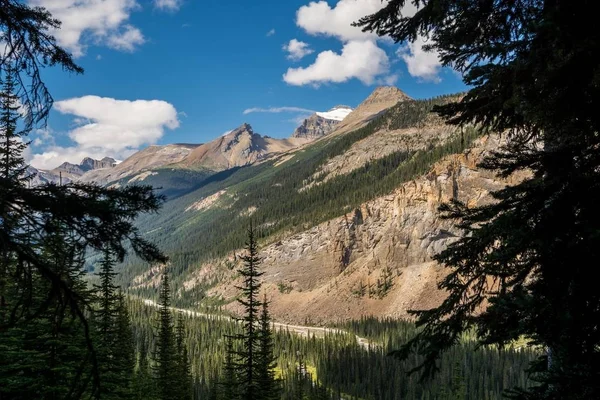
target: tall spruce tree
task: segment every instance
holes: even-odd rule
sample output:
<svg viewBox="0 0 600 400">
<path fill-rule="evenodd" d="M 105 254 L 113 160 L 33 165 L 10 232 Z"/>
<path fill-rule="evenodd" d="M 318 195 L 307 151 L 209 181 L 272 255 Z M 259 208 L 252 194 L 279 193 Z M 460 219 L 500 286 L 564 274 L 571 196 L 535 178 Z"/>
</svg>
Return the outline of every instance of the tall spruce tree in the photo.
<svg viewBox="0 0 600 400">
<path fill-rule="evenodd" d="M 244 314 L 239 320 L 242 324 L 242 332 L 235 337 L 240 343 L 239 349 L 235 352 L 238 376 L 239 395 L 241 400 L 258 400 L 262 394 L 259 384 L 260 352 L 260 338 L 259 315 L 261 305 L 259 294 L 261 284 L 259 279 L 263 274 L 259 269 L 260 260 L 253 225 L 248 230 L 248 238 L 246 244 L 246 254 L 242 255 L 243 266 L 238 271 L 243 280 L 242 286 L 237 287 L 241 292 L 241 297 L 238 301 L 244 309 Z"/>
<path fill-rule="evenodd" d="M 155 342 L 156 342 L 154 354 L 154 375 L 157 398 L 160 400 L 180 400 L 177 387 L 179 368 L 179 362 L 177 350 L 177 346 L 174 328 L 173 314 L 171 308 L 171 292 L 168 273 L 166 267 L 161 276 L 161 280 L 159 296 L 159 309 L 157 315 L 157 325 Z"/>
<path fill-rule="evenodd" d="M 120 290 L 117 294 L 116 315 L 116 319 L 115 324 L 116 328 L 114 358 L 114 363 L 116 368 L 117 374 L 115 381 L 116 386 L 115 397 L 119 399 L 132 399 L 134 396 L 133 386 L 135 366 L 135 350 L 133 333 L 131 323 L 131 319 L 127 305 L 125 296 Z"/>
<path fill-rule="evenodd" d="M 513 393 L 515 397 L 543 399 L 600 399 L 600 294 L 592 277 L 594 261 L 600 256 L 600 206 L 600 115 L 597 111 L 600 101 L 600 65 L 600 33 L 596 28 L 595 1 L 576 2 L 565 0 L 486 1 L 407 0 L 391 0 L 378 12 L 360 20 L 358 26 L 400 42 L 428 35 L 427 49 L 438 52 L 441 63 L 460 72 L 470 89 L 462 99 L 436 109 L 451 125 L 475 125 L 484 131 L 502 133 L 506 143 L 486 157 L 479 167 L 494 171 L 506 179 L 519 171 L 530 171 L 529 175 L 517 183 L 493 193 L 494 203 L 472 208 L 457 202 L 442 207 L 446 217 L 457 219 L 464 236 L 435 258 L 452 270 L 440 284 L 441 289 L 448 291 L 448 298 L 437 308 L 415 312 L 421 332 L 396 354 L 405 359 L 414 349 L 424 357 L 425 374 L 434 373 L 439 355 L 458 342 L 462 332 L 475 328 L 482 344 L 504 344 L 525 335 L 549 351 L 532 366 L 539 385 Z"/>
<path fill-rule="evenodd" d="M 0 195 L 0 204 L 4 204 L 4 196 L 8 197 L 4 191 L 10 190 L 9 181 L 14 185 L 23 185 L 24 160 L 22 154 L 26 147 L 23 137 L 27 132 L 18 130 L 17 124 L 19 119 L 18 108 L 18 98 L 15 93 L 14 75 L 12 67 L 8 66 L 4 75 L 0 75 L 0 82 L 3 88 L 0 97 L 0 179 L 8 184 L 3 185 Z M 6 246 L 0 245 L 2 251 L 0 265 L 0 326 L 6 323 L 9 317 L 8 302 L 9 279 L 16 267 L 14 256 Z M 8 207 L 2 207 L 0 217 L 3 230 L 10 235 L 18 234 L 19 229 L 18 218 Z"/>
<path fill-rule="evenodd" d="M 185 333 L 185 323 L 183 313 L 179 312 L 176 328 L 176 346 L 178 362 L 178 370 L 177 374 L 178 382 L 174 385 L 178 392 L 178 398 L 182 399 L 190 399 L 192 396 L 192 389 L 193 381 L 191 373 L 191 368 L 188 351 L 185 341 L 186 340 Z"/>
<path fill-rule="evenodd" d="M 274 347 L 273 334 L 271 326 L 271 320 L 268 308 L 268 304 L 266 292 L 263 297 L 259 322 L 259 343 L 257 355 L 258 365 L 257 381 L 261 392 L 260 398 L 265 399 L 274 399 L 279 398 L 280 388 L 275 378 L 275 372 L 274 370 L 276 366 L 274 352 Z"/>
<path fill-rule="evenodd" d="M 221 396 L 219 398 L 223 400 L 235 400 L 239 398 L 238 389 L 237 370 L 235 360 L 236 355 L 234 345 L 234 341 L 235 337 L 231 336 L 226 336 L 226 347 L 225 360 L 223 370 L 222 380 L 220 383 Z"/>
<path fill-rule="evenodd" d="M 119 386 L 118 376 L 121 372 L 116 364 L 117 324 L 118 311 L 117 306 L 119 301 L 117 291 L 118 287 L 114 283 L 114 278 L 116 274 L 114 271 L 114 261 L 109 249 L 104 249 L 103 256 L 97 274 L 100 283 L 94 286 L 97 293 L 97 305 L 94 311 L 94 323 L 96 330 L 96 335 L 95 340 L 99 367 L 100 381 L 100 386 L 95 396 L 100 399 L 107 399 L 118 398 L 115 393 Z"/>
<path fill-rule="evenodd" d="M 130 319 L 124 296 L 113 282 L 116 275 L 114 271 L 115 259 L 109 249 L 105 249 L 98 270 L 99 284 L 93 286 L 96 291 L 96 305 L 94 309 L 95 343 L 99 367 L 100 385 L 95 394 L 96 398 L 103 399 L 128 399 L 133 397 L 132 381 L 134 370 L 134 350 Z"/>
<path fill-rule="evenodd" d="M 154 383 L 149 363 L 148 343 L 142 338 L 137 355 L 137 366 L 134 377 L 133 388 L 134 393 L 133 398 L 136 400 L 147 400 L 154 399 L 156 391 L 154 387 Z"/>
</svg>

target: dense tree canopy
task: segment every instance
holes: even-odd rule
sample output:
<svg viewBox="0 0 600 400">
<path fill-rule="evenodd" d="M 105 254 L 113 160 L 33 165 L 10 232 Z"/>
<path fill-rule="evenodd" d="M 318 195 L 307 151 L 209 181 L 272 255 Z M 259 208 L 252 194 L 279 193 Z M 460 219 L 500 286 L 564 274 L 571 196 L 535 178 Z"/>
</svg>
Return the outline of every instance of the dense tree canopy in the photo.
<svg viewBox="0 0 600 400">
<path fill-rule="evenodd" d="M 503 344 L 523 335 L 548 348 L 552 360 L 542 357 L 536 366 L 540 386 L 520 395 L 536 398 L 587 399 L 600 397 L 600 295 L 591 276 L 600 250 L 600 209 L 596 201 L 600 196 L 600 115 L 597 111 L 600 98 L 600 33 L 595 28 L 594 1 L 539 0 L 505 1 L 495 0 L 449 1 L 445 0 L 413 1 L 418 10 L 412 17 L 401 14 L 407 0 L 392 0 L 382 10 L 359 21 L 363 29 L 392 37 L 396 41 L 414 40 L 419 34 L 430 37 L 429 49 L 439 52 L 441 62 L 463 74 L 465 83 L 472 87 L 460 101 L 436 108 L 452 125 L 477 124 L 483 129 L 505 134 L 506 143 L 483 162 L 481 166 L 507 177 L 520 170 L 529 170 L 532 174 L 520 183 L 495 192 L 493 204 L 474 208 L 455 203 L 445 207 L 446 217 L 458 219 L 466 235 L 436 258 L 453 270 L 439 285 L 450 293 L 441 307 L 417 313 L 423 331 L 398 354 L 404 356 L 415 348 L 426 357 L 426 372 L 434 372 L 437 357 L 458 341 L 462 332 L 475 327 L 483 343 Z"/>
</svg>

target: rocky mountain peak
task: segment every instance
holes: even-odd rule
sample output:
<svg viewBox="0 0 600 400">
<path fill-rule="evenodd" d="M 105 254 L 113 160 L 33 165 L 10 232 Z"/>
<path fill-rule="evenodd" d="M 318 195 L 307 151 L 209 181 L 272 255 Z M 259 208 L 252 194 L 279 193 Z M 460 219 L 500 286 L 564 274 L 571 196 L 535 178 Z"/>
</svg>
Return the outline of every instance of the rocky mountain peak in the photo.
<svg viewBox="0 0 600 400">
<path fill-rule="evenodd" d="M 105 157 L 100 160 L 96 160 L 89 157 L 85 157 L 79 165 L 82 170 L 86 172 L 90 170 L 105 168 L 111 168 L 116 164 L 116 160 L 110 157 Z"/>
<path fill-rule="evenodd" d="M 315 140 L 328 134 L 333 131 L 340 121 L 333 119 L 325 118 L 316 113 L 303 121 L 301 125 L 295 130 L 291 137 L 300 139 Z"/>
<path fill-rule="evenodd" d="M 243 123 L 243 124 L 229 132 L 225 137 L 234 137 L 245 134 L 250 135 L 255 135 L 255 133 L 251 125 L 247 123 Z"/>
<path fill-rule="evenodd" d="M 380 103 L 396 103 L 400 101 L 410 100 L 411 98 L 399 89 L 397 87 L 389 86 L 380 86 L 375 89 L 367 99 L 360 104 L 365 105 Z"/>
</svg>

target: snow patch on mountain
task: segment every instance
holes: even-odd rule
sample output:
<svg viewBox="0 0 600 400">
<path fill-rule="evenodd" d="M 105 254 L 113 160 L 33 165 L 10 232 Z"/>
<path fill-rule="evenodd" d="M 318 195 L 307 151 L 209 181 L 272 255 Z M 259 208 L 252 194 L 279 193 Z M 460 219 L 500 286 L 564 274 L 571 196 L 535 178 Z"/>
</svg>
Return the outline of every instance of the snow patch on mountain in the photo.
<svg viewBox="0 0 600 400">
<path fill-rule="evenodd" d="M 327 119 L 339 121 L 343 121 L 352 111 L 352 108 L 345 106 L 337 106 L 326 112 L 317 112 L 316 114 L 321 117 Z"/>
</svg>

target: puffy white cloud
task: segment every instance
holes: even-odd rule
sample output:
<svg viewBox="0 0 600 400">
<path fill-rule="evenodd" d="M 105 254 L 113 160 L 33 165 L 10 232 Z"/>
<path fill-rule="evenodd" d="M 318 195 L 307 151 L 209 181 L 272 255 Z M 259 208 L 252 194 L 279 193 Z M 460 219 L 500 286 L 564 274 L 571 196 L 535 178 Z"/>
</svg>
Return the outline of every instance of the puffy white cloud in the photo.
<svg viewBox="0 0 600 400">
<path fill-rule="evenodd" d="M 170 11 L 178 11 L 182 4 L 182 0 L 154 0 L 154 3 L 155 7 L 161 10 Z"/>
<path fill-rule="evenodd" d="M 178 113 L 174 106 L 164 101 L 156 100 L 119 100 L 94 96 L 86 96 L 60 101 L 55 103 L 56 110 L 64 114 L 75 115 L 74 121 L 79 125 L 69 132 L 70 139 L 74 142 L 73 146 L 62 147 L 51 144 L 40 153 L 33 156 L 31 163 L 34 167 L 44 169 L 54 168 L 64 161 L 79 163 L 84 156 L 97 157 L 111 156 L 122 159 L 133 153 L 142 145 L 155 143 L 163 136 L 165 129 L 174 129 L 179 126 Z"/>
<path fill-rule="evenodd" d="M 316 111 L 299 107 L 282 106 L 284 107 L 278 107 L 262 108 L 256 107 L 247 109 L 243 111 L 244 115 L 252 113 L 272 113 L 293 112 L 308 113 L 312 113 L 316 112 Z"/>
<path fill-rule="evenodd" d="M 434 51 L 424 51 L 423 47 L 426 43 L 426 39 L 419 35 L 414 42 L 407 43 L 404 47 L 400 48 L 397 53 L 406 63 L 410 75 L 414 77 L 419 78 L 425 81 L 440 82 L 439 74 L 441 67 L 441 63 L 439 59 L 439 55 Z"/>
<path fill-rule="evenodd" d="M 142 33 L 139 29 L 134 27 L 130 25 L 124 26 L 124 31 L 120 33 L 113 34 L 108 37 L 108 43 L 110 47 L 118 50 L 131 52 L 134 51 L 136 46 L 144 43 L 145 41 L 144 37 Z"/>
<path fill-rule="evenodd" d="M 269 30 L 266 35 L 267 37 L 271 37 L 271 36 L 275 35 L 276 31 L 274 28 L 270 30 Z"/>
<path fill-rule="evenodd" d="M 312 2 L 299 8 L 296 14 L 296 24 L 310 35 L 335 37 L 345 44 L 341 55 L 328 50 L 319 54 L 315 63 L 305 68 L 290 68 L 284 76 L 286 82 L 294 85 L 317 84 L 328 82 L 344 82 L 355 77 L 367 84 L 395 84 L 398 74 L 390 74 L 388 57 L 384 50 L 377 46 L 377 40 L 383 39 L 372 33 L 362 32 L 361 28 L 353 27 L 352 23 L 368 15 L 375 13 L 387 5 L 388 0 L 340 0 L 333 6 L 322 0 Z M 439 81 L 439 72 L 441 68 L 437 52 L 423 52 L 422 47 L 424 40 L 421 36 L 414 42 L 405 45 L 396 53 L 407 65 L 410 75 L 426 81 Z M 401 12 L 405 16 L 413 16 L 418 9 L 408 1 Z M 363 55 L 357 54 L 358 42 L 368 52 Z"/>
<path fill-rule="evenodd" d="M 357 21 L 361 18 L 374 13 L 386 6 L 387 0 L 340 0 L 333 8 L 325 1 L 311 2 L 307 5 L 300 7 L 297 12 L 296 17 L 296 24 L 310 34 L 315 35 L 323 35 L 336 37 L 343 41 L 355 40 L 376 39 L 376 34 L 362 32 L 360 28 L 351 26 L 352 23 Z"/>
<path fill-rule="evenodd" d="M 340 55 L 330 50 L 320 53 L 313 64 L 304 68 L 289 68 L 283 76 L 284 81 L 292 85 L 304 85 L 308 84 L 317 85 L 328 82 L 339 83 L 355 78 L 366 84 L 372 84 L 376 82 L 378 76 L 387 74 L 389 70 L 389 60 L 387 54 L 372 41 L 351 41 L 345 44 Z"/>
<path fill-rule="evenodd" d="M 300 41 L 296 39 L 292 39 L 290 42 L 284 45 L 283 48 L 284 51 L 288 52 L 287 58 L 291 60 L 297 61 L 310 54 L 314 52 L 314 50 L 310 49 L 308 44 L 304 42 Z"/>
<path fill-rule="evenodd" d="M 132 11 L 140 7 L 135 0 L 28 0 L 31 5 L 44 7 L 48 9 L 54 17 L 62 21 L 61 28 L 53 32 L 59 44 L 69 50 L 76 57 L 82 56 L 85 52 L 87 45 L 91 43 L 104 44 L 115 49 L 131 51 L 136 46 L 144 42 L 142 33 L 137 29 L 127 24 Z"/>
</svg>

